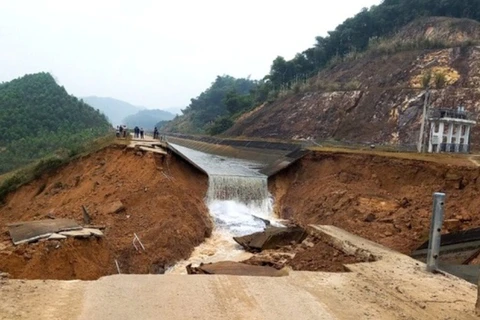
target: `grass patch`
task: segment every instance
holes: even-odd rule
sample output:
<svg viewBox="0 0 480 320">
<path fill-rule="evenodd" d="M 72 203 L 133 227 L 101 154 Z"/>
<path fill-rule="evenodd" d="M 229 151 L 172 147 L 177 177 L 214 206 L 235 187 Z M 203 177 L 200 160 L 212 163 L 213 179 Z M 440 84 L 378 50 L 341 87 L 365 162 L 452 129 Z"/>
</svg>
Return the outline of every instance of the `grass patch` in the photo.
<svg viewBox="0 0 480 320">
<path fill-rule="evenodd" d="M 54 155 L 40 160 L 28 166 L 19 169 L 6 175 L 0 186 L 0 203 L 4 204 L 8 194 L 16 190 L 20 187 L 32 181 L 40 178 L 45 174 L 49 174 L 72 161 L 83 156 L 102 149 L 110 145 L 115 142 L 115 135 L 108 135 L 103 137 L 96 139 L 77 148 L 74 151 L 70 150 L 66 153 L 60 152 Z M 47 185 L 43 184 L 38 190 L 36 195 L 38 195 L 44 191 Z M 60 186 L 64 186 L 61 182 L 57 182 Z"/>
</svg>

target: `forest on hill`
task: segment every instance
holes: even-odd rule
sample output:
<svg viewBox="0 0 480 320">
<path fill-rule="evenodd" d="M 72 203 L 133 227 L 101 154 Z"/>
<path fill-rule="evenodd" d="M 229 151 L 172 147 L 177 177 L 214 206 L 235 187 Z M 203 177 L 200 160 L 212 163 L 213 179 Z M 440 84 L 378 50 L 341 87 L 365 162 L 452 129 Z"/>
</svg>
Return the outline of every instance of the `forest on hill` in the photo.
<svg viewBox="0 0 480 320">
<path fill-rule="evenodd" d="M 0 84 L 0 174 L 30 163 L 35 160 L 52 155 L 56 152 L 67 152 L 71 154 L 78 152 L 83 145 L 94 138 L 106 135 L 112 129 L 105 116 L 82 101 L 73 96 L 69 95 L 65 89 L 57 84 L 53 77 L 48 73 L 39 73 L 25 76 L 12 81 Z"/>
<path fill-rule="evenodd" d="M 320 71 L 332 66 L 353 55 L 373 49 L 381 40 L 391 36 L 409 23 L 419 18 L 436 16 L 460 18 L 466 18 L 480 21 L 480 0 L 384 0 L 381 4 L 364 9 L 353 17 L 346 20 L 331 31 L 324 37 L 316 37 L 316 42 L 314 46 L 296 54 L 293 59 L 287 60 L 280 56 L 273 60 L 269 74 L 259 81 L 247 80 L 252 84 L 248 91 L 237 91 L 231 84 L 238 80 L 228 76 L 218 77 L 216 81 L 187 107 L 182 111 L 183 115 L 175 118 L 172 122 L 165 125 L 162 130 L 168 132 L 199 133 L 219 134 L 232 126 L 235 120 L 243 114 L 264 103 L 271 103 L 278 99 L 281 92 L 287 90 L 299 90 L 298 83 L 315 75 Z M 227 88 L 219 91 L 218 78 L 230 78 L 230 83 Z M 421 49 L 439 48 L 443 43 L 422 43 Z M 209 97 L 215 92 L 215 103 L 201 98 Z M 230 112 L 227 107 L 229 100 L 236 112 Z M 198 100 L 209 103 L 196 103 L 191 105 Z"/>
<path fill-rule="evenodd" d="M 168 132 L 173 132 L 194 133 L 201 134 L 205 133 L 216 134 L 223 132 L 233 125 L 233 120 L 235 116 L 242 113 L 252 105 L 255 94 L 253 91 L 258 87 L 258 82 L 248 79 L 239 79 L 229 76 L 218 76 L 209 88 L 202 93 L 196 98 L 192 99 L 190 104 L 186 108 L 182 110 L 183 116 L 177 116 L 174 120 L 169 123 L 160 122 L 156 125 L 163 131 Z"/>
</svg>

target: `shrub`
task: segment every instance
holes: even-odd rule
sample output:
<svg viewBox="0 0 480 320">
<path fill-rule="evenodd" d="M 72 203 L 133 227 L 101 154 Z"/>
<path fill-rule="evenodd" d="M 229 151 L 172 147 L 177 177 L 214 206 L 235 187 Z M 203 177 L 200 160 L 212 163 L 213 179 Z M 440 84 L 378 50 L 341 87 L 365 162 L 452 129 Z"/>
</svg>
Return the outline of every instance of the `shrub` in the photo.
<svg viewBox="0 0 480 320">
<path fill-rule="evenodd" d="M 213 125 L 208 129 L 208 133 L 211 135 L 216 135 L 221 133 L 225 131 L 230 128 L 233 124 L 233 122 L 230 118 L 226 117 L 221 117 L 214 121 Z"/>
<path fill-rule="evenodd" d="M 432 78 L 432 74 L 429 70 L 429 72 L 424 73 L 422 77 L 422 87 L 425 88 L 429 87 Z"/>
<path fill-rule="evenodd" d="M 441 72 L 437 72 L 436 74 L 435 72 L 434 80 L 435 86 L 437 89 L 441 89 L 442 88 L 446 85 L 446 76 L 445 74 Z"/>
</svg>

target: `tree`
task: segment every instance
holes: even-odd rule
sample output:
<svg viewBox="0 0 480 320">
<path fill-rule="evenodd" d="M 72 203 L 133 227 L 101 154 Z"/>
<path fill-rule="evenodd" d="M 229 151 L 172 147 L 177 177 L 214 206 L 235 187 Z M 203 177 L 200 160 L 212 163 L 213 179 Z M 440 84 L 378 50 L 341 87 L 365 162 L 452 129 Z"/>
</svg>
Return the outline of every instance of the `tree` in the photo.
<svg viewBox="0 0 480 320">
<path fill-rule="evenodd" d="M 37 159 L 54 154 L 57 149 L 75 149 L 94 138 L 104 135 L 111 129 L 107 119 L 97 111 L 66 92 L 65 88 L 58 86 L 53 77 L 47 73 L 39 73 L 25 76 L 0 85 L 0 173 L 8 171 L 27 164 Z"/>
</svg>

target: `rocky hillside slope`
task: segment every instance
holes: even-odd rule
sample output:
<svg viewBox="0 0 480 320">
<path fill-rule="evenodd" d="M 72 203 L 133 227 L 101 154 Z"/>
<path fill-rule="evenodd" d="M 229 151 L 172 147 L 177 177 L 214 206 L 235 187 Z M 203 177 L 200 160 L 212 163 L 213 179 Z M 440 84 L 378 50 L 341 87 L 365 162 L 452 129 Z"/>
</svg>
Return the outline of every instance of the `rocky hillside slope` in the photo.
<svg viewBox="0 0 480 320">
<path fill-rule="evenodd" d="M 417 141 L 425 92 L 423 86 L 427 74 L 432 74 L 430 85 L 431 89 L 430 106 L 434 108 L 465 106 L 468 111 L 476 112 L 480 110 L 480 91 L 477 89 L 480 83 L 480 48 L 474 45 L 480 37 L 480 23 L 472 20 L 443 18 L 430 18 L 412 22 L 392 38 L 372 41 L 372 46 L 366 53 L 350 55 L 347 59 L 321 72 L 315 77 L 288 92 L 283 92 L 283 97 L 272 103 L 267 103 L 242 116 L 226 134 L 232 136 L 241 136 L 290 139 L 312 139 L 319 140 L 332 139 L 346 142 L 391 144 L 409 147 L 413 147 Z M 480 129 L 474 129 L 472 138 L 475 145 L 480 145 Z"/>
</svg>

